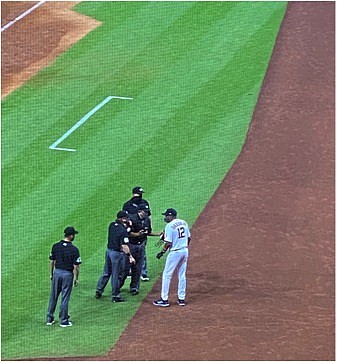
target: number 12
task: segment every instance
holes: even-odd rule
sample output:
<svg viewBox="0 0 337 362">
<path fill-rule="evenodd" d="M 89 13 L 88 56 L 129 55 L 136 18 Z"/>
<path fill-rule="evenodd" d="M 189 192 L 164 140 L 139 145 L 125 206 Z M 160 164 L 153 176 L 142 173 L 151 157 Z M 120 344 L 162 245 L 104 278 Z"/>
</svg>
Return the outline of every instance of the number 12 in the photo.
<svg viewBox="0 0 337 362">
<path fill-rule="evenodd" d="M 178 231 L 178 237 L 181 238 L 185 237 L 185 228 L 183 227 L 181 227 L 177 229 Z"/>
</svg>

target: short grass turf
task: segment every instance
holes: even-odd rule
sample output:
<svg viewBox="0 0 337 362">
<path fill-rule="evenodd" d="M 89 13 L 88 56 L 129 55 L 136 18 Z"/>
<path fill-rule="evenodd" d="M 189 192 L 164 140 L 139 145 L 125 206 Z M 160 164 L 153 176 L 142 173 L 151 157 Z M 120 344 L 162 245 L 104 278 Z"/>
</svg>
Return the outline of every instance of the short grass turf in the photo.
<svg viewBox="0 0 337 362">
<path fill-rule="evenodd" d="M 102 25 L 83 39 L 22 87 L 6 98 L 2 106 L 2 359 L 41 357 L 81 356 L 103 354 L 113 346 L 163 269 L 164 261 L 155 259 L 154 238 L 150 239 L 147 250 L 151 283 L 142 283 L 140 295 L 131 298 L 126 287 L 122 290 L 129 302 L 118 305 L 110 303 L 110 284 L 102 301 L 94 299 L 95 286 L 103 268 L 108 226 L 122 205 L 131 195 L 132 186 L 143 185 L 152 208 L 154 231 L 164 229 L 161 212 L 168 207 L 174 207 L 191 226 L 238 156 L 244 142 L 263 79 L 286 7 L 283 2 L 82 2 L 74 9 L 102 21 Z M 75 243 L 80 249 L 83 262 L 80 277 L 80 286 L 73 290 L 70 306 L 70 314 L 75 326 L 67 329 L 45 326 L 45 316 L 50 290 L 48 255 L 52 244 L 62 238 L 62 231 L 66 225 L 74 225 L 80 232 Z M 50 150 L 50 146 L 107 96 L 126 96 L 134 100 L 113 99 L 93 115 L 57 147 L 72 148 L 77 152 Z"/>
</svg>

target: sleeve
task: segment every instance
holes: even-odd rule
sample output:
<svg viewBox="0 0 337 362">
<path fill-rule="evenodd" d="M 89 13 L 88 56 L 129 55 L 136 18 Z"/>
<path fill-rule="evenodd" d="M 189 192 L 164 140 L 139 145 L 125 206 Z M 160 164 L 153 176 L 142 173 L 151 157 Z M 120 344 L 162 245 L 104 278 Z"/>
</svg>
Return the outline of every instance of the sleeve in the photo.
<svg viewBox="0 0 337 362">
<path fill-rule="evenodd" d="M 128 201 L 124 203 L 122 209 L 122 210 L 129 211 L 127 210 L 129 201 Z"/>
<path fill-rule="evenodd" d="M 55 250 L 55 246 L 54 244 L 50 253 L 49 259 L 52 260 L 56 260 Z"/>
<path fill-rule="evenodd" d="M 191 235 L 188 225 L 186 225 L 187 235 L 187 237 L 191 237 Z"/>
<path fill-rule="evenodd" d="M 74 265 L 78 265 L 81 264 L 81 259 L 78 248 L 76 248 L 75 250 L 74 261 L 75 259 L 74 264 Z"/>
<path fill-rule="evenodd" d="M 152 226 L 150 218 L 147 218 L 146 225 L 146 227 L 149 233 L 152 233 Z"/>
<path fill-rule="evenodd" d="M 167 225 L 165 228 L 165 229 L 164 241 L 171 242 L 172 244 L 173 240 L 173 234 L 172 236 L 173 231 L 172 228 Z"/>
<path fill-rule="evenodd" d="M 146 203 L 148 207 L 148 216 L 151 216 L 151 209 L 149 204 L 146 200 Z"/>
<path fill-rule="evenodd" d="M 127 245 L 129 243 L 129 239 L 127 230 L 124 228 L 125 230 L 123 231 L 122 238 L 122 243 L 123 245 Z"/>
</svg>

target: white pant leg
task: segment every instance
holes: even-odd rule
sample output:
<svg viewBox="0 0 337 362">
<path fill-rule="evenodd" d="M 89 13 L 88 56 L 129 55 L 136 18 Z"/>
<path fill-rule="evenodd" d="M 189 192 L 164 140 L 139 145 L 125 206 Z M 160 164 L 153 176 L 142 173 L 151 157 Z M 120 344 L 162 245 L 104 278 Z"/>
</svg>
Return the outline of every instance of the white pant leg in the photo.
<svg viewBox="0 0 337 362">
<path fill-rule="evenodd" d="M 186 295 L 186 274 L 188 255 L 188 249 L 184 249 L 180 251 L 178 251 L 181 255 L 181 257 L 180 262 L 178 266 L 178 299 L 180 299 L 184 300 Z"/>
<path fill-rule="evenodd" d="M 162 283 L 161 298 L 164 300 L 168 300 L 169 290 L 172 277 L 173 273 L 177 266 L 180 260 L 180 254 L 175 251 L 171 251 L 173 252 L 169 252 L 169 254 L 167 257 L 165 266 L 162 277 Z"/>
</svg>

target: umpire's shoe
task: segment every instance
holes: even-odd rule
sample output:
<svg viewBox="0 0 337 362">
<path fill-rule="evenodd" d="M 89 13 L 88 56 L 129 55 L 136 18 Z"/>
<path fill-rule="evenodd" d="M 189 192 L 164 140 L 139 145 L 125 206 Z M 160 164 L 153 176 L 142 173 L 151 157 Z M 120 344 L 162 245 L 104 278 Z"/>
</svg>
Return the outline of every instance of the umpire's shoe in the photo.
<svg viewBox="0 0 337 362">
<path fill-rule="evenodd" d="M 116 296 L 112 298 L 112 302 L 116 303 L 121 302 L 126 302 L 126 299 L 122 297 L 118 296 Z"/>
<path fill-rule="evenodd" d="M 54 324 L 55 322 L 54 317 L 51 317 L 47 319 L 46 325 L 50 326 Z"/>
<path fill-rule="evenodd" d="M 95 296 L 96 299 L 101 299 L 102 295 L 102 293 L 98 291 L 96 291 Z"/>
<path fill-rule="evenodd" d="M 65 321 L 61 323 L 60 326 L 61 327 L 65 328 L 66 327 L 71 327 L 73 325 L 72 322 L 68 321 Z"/>
<path fill-rule="evenodd" d="M 164 300 L 160 298 L 161 299 L 153 301 L 153 305 L 163 307 L 169 307 L 169 305 L 168 300 Z"/>
</svg>

